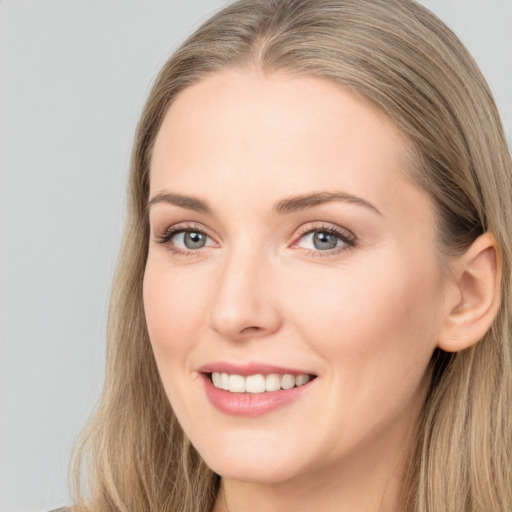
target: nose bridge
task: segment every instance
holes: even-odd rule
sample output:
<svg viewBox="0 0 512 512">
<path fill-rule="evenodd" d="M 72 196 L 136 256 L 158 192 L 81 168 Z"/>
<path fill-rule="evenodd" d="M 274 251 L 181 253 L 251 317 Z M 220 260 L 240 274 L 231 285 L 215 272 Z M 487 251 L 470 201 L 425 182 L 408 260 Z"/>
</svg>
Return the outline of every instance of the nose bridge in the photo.
<svg viewBox="0 0 512 512">
<path fill-rule="evenodd" d="M 273 333 L 279 328 L 280 320 L 270 285 L 273 274 L 273 266 L 267 253 L 256 248 L 250 241 L 241 241 L 226 252 L 216 282 L 216 288 L 213 292 L 210 308 L 210 327 L 225 338 L 236 339 L 251 336 L 263 336 Z"/>
</svg>

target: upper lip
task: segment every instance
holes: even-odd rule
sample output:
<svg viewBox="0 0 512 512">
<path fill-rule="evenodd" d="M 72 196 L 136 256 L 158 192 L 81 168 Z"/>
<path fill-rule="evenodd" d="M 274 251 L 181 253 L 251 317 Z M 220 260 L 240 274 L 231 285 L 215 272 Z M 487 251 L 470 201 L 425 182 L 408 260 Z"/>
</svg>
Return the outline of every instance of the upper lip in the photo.
<svg viewBox="0 0 512 512">
<path fill-rule="evenodd" d="M 263 363 L 252 362 L 243 364 L 238 364 L 220 361 L 208 363 L 200 367 L 198 371 L 202 373 L 207 373 L 218 372 L 246 376 L 258 374 L 269 374 L 273 373 L 280 374 L 303 375 L 315 375 L 308 371 Z"/>
</svg>

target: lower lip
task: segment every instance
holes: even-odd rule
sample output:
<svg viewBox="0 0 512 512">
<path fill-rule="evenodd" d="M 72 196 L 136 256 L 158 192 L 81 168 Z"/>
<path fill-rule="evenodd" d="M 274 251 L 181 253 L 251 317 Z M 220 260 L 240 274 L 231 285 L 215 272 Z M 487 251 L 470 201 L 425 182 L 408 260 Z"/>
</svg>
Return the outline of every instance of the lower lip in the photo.
<svg viewBox="0 0 512 512">
<path fill-rule="evenodd" d="M 300 398 L 304 392 L 308 390 L 316 378 L 301 386 L 285 390 L 252 394 L 253 393 L 233 393 L 215 387 L 211 381 L 210 376 L 202 373 L 206 394 L 210 402 L 218 409 L 224 413 L 236 416 L 243 416 L 250 417 L 264 415 L 289 404 Z"/>
</svg>

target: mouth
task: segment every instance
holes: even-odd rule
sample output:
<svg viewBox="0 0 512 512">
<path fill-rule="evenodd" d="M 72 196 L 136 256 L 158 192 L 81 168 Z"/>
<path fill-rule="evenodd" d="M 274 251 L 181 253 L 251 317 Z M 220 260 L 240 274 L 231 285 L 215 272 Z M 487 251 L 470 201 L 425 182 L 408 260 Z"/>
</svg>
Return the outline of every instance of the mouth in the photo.
<svg viewBox="0 0 512 512">
<path fill-rule="evenodd" d="M 203 382 L 206 395 L 211 404 L 221 412 L 233 416 L 244 416 L 249 417 L 262 416 L 300 400 L 304 396 L 310 393 L 317 379 L 316 375 L 293 369 L 261 364 L 232 365 L 228 363 L 213 363 L 202 367 L 199 371 Z"/>
<path fill-rule="evenodd" d="M 287 390 L 294 388 L 303 386 L 315 378 L 315 375 L 309 374 L 301 374 L 295 375 L 288 373 L 283 374 L 275 373 L 264 374 L 260 373 L 251 375 L 241 375 L 233 373 L 219 372 L 206 373 L 215 388 L 233 393 L 240 393 L 259 394 Z"/>
<path fill-rule="evenodd" d="M 302 369 L 278 366 L 261 362 L 249 362 L 241 364 L 235 364 L 225 361 L 218 361 L 203 365 L 198 371 L 203 382 L 206 395 L 211 404 L 220 411 L 231 416 L 261 416 L 299 401 L 306 395 L 310 395 L 319 377 Z"/>
</svg>

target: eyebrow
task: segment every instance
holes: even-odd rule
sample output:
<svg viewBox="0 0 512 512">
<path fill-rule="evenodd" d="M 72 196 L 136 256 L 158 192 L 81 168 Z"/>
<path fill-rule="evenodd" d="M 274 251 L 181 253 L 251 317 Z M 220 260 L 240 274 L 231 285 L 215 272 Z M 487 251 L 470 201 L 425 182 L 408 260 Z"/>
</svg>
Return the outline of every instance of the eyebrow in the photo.
<svg viewBox="0 0 512 512">
<path fill-rule="evenodd" d="M 315 207 L 329 202 L 340 201 L 365 207 L 380 215 L 383 215 L 374 205 L 364 199 L 345 192 L 338 191 L 336 192 L 321 192 L 293 197 L 281 200 L 275 204 L 273 209 L 275 213 L 282 214 L 286 214 Z M 199 199 L 189 196 L 166 192 L 159 192 L 148 201 L 148 210 L 152 205 L 163 202 L 183 208 L 206 214 L 212 214 L 212 210 L 207 203 Z"/>
<path fill-rule="evenodd" d="M 159 192 L 148 201 L 147 209 L 149 209 L 152 205 L 163 202 L 177 206 L 186 209 L 192 210 L 200 213 L 211 214 L 212 212 L 207 203 L 196 198 L 179 194 L 163 192 Z"/>
<path fill-rule="evenodd" d="M 334 192 L 322 192 L 304 195 L 281 200 L 275 205 L 274 210 L 276 213 L 285 214 L 314 207 L 323 204 L 336 201 L 340 201 L 365 207 L 382 216 L 382 214 L 374 205 L 364 199 L 348 193 L 340 191 Z"/>
</svg>

